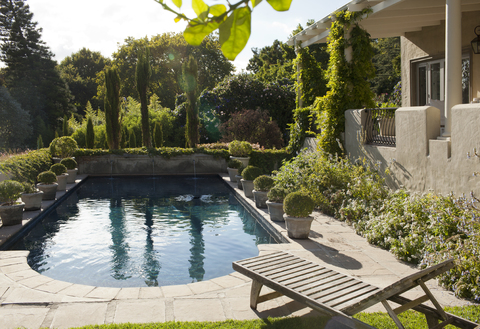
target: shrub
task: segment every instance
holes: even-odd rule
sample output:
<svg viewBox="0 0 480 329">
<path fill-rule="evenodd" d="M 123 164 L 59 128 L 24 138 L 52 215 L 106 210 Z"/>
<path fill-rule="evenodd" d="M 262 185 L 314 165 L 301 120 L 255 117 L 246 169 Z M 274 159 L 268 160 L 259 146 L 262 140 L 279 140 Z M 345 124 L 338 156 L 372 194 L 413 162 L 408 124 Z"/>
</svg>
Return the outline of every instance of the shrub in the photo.
<svg viewBox="0 0 480 329">
<path fill-rule="evenodd" d="M 283 147 L 283 141 L 282 134 L 276 122 L 270 118 L 267 112 L 258 109 L 256 110 L 245 110 L 234 113 L 229 120 L 220 126 L 220 130 L 223 134 L 222 141 L 226 142 L 234 140 L 245 140 L 254 143 L 259 143 L 262 147 L 269 148 L 276 148 L 278 149 Z"/>
<path fill-rule="evenodd" d="M 269 191 L 274 185 L 274 180 L 270 176 L 262 175 L 254 179 L 253 183 L 254 185 L 254 189 L 257 191 Z"/>
<path fill-rule="evenodd" d="M 4 205 L 14 205 L 21 194 L 24 190 L 24 188 L 22 184 L 16 181 L 12 180 L 7 180 L 0 182 L 0 201 L 4 203 Z"/>
<path fill-rule="evenodd" d="M 63 174 L 67 172 L 67 170 L 66 166 L 60 163 L 56 163 L 58 164 L 55 164 L 50 167 L 50 171 L 51 171 L 57 175 L 58 176 Z"/>
<path fill-rule="evenodd" d="M 56 182 L 57 180 L 57 176 L 54 172 L 50 171 L 45 171 L 41 173 L 40 173 L 37 178 L 37 181 L 44 184 L 52 184 Z"/>
<path fill-rule="evenodd" d="M 262 174 L 262 172 L 260 168 L 253 166 L 248 165 L 242 172 L 242 176 L 244 180 L 248 180 L 252 181 L 254 180 Z"/>
<path fill-rule="evenodd" d="M 46 149 L 30 151 L 28 153 L 19 155 L 13 156 L 5 160 L 0 163 L 0 172 L 10 175 L 11 179 L 21 182 L 27 181 L 31 183 L 34 183 L 39 173 L 50 168 L 52 161 L 50 152 Z"/>
<path fill-rule="evenodd" d="M 72 157 L 75 151 L 78 147 L 77 143 L 72 137 L 68 136 L 62 136 L 64 137 L 59 137 L 54 139 L 50 144 L 49 148 L 52 155 L 53 156 L 57 156 L 61 158 Z"/>
<path fill-rule="evenodd" d="M 234 169 L 238 169 L 242 166 L 242 162 L 240 160 L 236 159 L 230 159 L 227 163 L 227 167 L 230 168 Z"/>
<path fill-rule="evenodd" d="M 21 185 L 23 185 L 24 191 L 23 193 L 28 194 L 36 193 L 38 190 L 35 186 L 35 185 L 28 182 L 25 182 Z"/>
<path fill-rule="evenodd" d="M 268 199 L 270 202 L 283 203 L 284 200 L 288 192 L 286 189 L 280 187 L 274 186 L 269 191 L 267 195 Z"/>
<path fill-rule="evenodd" d="M 243 165 L 243 163 L 238 169 L 238 175 L 242 176 L 243 171 L 245 168 Z"/>
<path fill-rule="evenodd" d="M 234 140 L 229 143 L 229 152 L 232 156 L 237 157 L 248 157 L 252 151 L 253 149 L 249 142 L 243 141 Z"/>
<path fill-rule="evenodd" d="M 77 168 L 77 162 L 72 158 L 65 158 L 60 161 L 61 165 L 62 163 L 67 169 L 68 170 L 72 170 L 76 168 Z"/>
<path fill-rule="evenodd" d="M 313 200 L 307 193 L 303 192 L 292 192 L 287 195 L 284 200 L 284 211 L 288 216 L 297 217 L 308 217 L 313 211 L 315 205 Z"/>
</svg>

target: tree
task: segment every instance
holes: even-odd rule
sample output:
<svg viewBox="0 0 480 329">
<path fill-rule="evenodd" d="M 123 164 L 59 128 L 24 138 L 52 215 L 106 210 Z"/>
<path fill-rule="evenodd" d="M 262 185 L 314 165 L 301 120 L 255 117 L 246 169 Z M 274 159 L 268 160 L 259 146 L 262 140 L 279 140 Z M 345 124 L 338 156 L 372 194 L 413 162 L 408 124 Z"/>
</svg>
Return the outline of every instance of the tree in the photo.
<svg viewBox="0 0 480 329">
<path fill-rule="evenodd" d="M 106 130 L 107 142 L 109 149 L 118 149 L 120 144 L 121 133 L 120 116 L 120 79 L 116 69 L 112 68 L 107 68 L 105 72 L 105 88 L 106 92 L 105 103 L 105 114 Z"/>
<path fill-rule="evenodd" d="M 81 50 L 69 56 L 65 57 L 59 65 L 61 77 L 65 80 L 68 85 L 70 90 L 74 97 L 75 105 L 79 114 L 84 116 L 84 110 L 89 100 L 95 109 L 100 107 L 103 108 L 103 103 L 100 99 L 96 98 L 98 85 L 97 82 L 97 75 L 105 69 L 105 66 L 110 65 L 111 60 L 102 56 L 100 52 L 95 52 L 83 47 Z"/>
<path fill-rule="evenodd" d="M 375 94 L 390 93 L 393 91 L 394 87 L 401 79 L 401 68 L 400 39 L 399 37 L 394 37 L 390 38 L 386 38 L 376 39 L 371 42 L 375 53 L 372 59 L 372 62 L 376 71 L 376 75 L 371 81 L 372 89 Z"/>
<path fill-rule="evenodd" d="M 90 149 L 93 149 L 95 145 L 95 135 L 94 130 L 93 121 L 91 116 L 88 116 L 87 120 L 86 131 L 86 147 Z"/>
<path fill-rule="evenodd" d="M 221 47 L 223 53 L 229 60 L 234 60 L 239 53 L 243 50 L 250 36 L 251 20 L 251 12 L 262 0 L 242 0 L 232 4 L 227 1 L 228 8 L 223 4 L 216 4 L 210 7 L 201 0 L 193 1 L 192 8 L 197 16 L 194 18 L 189 18 L 179 11 L 174 10 L 166 4 L 164 0 L 156 0 L 164 9 L 174 13 L 176 16 L 175 21 L 185 20 L 189 23 L 184 32 L 184 36 L 188 43 L 192 45 L 200 45 L 206 36 L 218 29 L 219 30 Z M 288 11 L 292 0 L 266 0 L 276 11 Z M 173 4 L 180 9 L 182 2 L 181 0 L 172 0 Z M 252 8 L 249 6 L 251 1 Z"/>
<path fill-rule="evenodd" d="M 190 56 L 187 62 L 183 64 L 182 69 L 183 73 L 184 87 L 186 95 L 187 100 L 186 105 L 186 127 L 185 134 L 187 147 L 194 148 L 198 142 L 199 135 L 198 133 L 199 117 L 198 119 L 197 99 L 198 95 L 197 88 L 197 78 L 198 70 L 197 63 L 193 56 Z"/>
<path fill-rule="evenodd" d="M 41 38 L 41 29 L 37 27 L 37 23 L 32 21 L 33 14 L 29 10 L 29 6 L 25 4 L 23 0 L 0 0 L 0 58 L 5 64 L 3 71 L 5 84 L 11 94 L 38 124 L 34 126 L 34 136 L 41 134 L 49 139 L 53 138 L 53 132 L 62 121 L 57 119 L 76 111 L 71 104 L 72 96 L 56 68 L 56 62 L 52 60 L 52 54 Z M 33 146 L 36 138 L 31 138 L 28 143 Z"/>
<path fill-rule="evenodd" d="M 148 114 L 147 91 L 151 74 L 151 70 L 149 61 L 150 59 L 150 55 L 148 47 L 143 50 L 139 50 L 138 55 L 135 78 L 136 78 L 136 87 L 140 98 L 141 106 L 142 138 L 143 146 L 147 147 L 151 147 L 151 140 L 150 135 Z"/>
<path fill-rule="evenodd" d="M 156 122 L 154 129 L 154 139 L 155 147 L 158 148 L 163 147 L 163 131 L 162 126 L 160 122 Z"/>
<path fill-rule="evenodd" d="M 62 136 L 69 136 L 68 121 L 68 119 L 66 115 L 64 115 L 62 125 Z"/>
<path fill-rule="evenodd" d="M 4 150 L 9 149 L 24 148 L 26 139 L 30 137 L 32 133 L 31 120 L 29 114 L 21 108 L 20 104 L 13 99 L 5 87 L 0 86 L 0 149 Z"/>
</svg>

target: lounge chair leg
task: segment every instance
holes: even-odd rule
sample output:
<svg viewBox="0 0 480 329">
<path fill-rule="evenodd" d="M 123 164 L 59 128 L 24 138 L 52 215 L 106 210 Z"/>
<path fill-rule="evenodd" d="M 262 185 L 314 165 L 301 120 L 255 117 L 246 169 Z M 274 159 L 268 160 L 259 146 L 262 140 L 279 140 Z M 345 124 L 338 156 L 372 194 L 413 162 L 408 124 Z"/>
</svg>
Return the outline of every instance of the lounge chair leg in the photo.
<svg viewBox="0 0 480 329">
<path fill-rule="evenodd" d="M 263 286 L 264 285 L 255 280 L 252 281 L 250 300 L 250 307 L 254 310 L 258 309 L 257 308 L 258 298 L 260 294 L 261 289 Z"/>
</svg>

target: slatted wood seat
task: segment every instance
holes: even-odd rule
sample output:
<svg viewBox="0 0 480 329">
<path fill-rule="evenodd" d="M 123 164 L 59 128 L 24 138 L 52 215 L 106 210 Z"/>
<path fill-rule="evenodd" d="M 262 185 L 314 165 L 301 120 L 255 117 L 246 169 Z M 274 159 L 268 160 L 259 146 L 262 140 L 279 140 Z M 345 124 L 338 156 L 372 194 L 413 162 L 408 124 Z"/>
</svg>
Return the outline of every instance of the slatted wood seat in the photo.
<svg viewBox="0 0 480 329">
<path fill-rule="evenodd" d="M 442 328 L 449 323 L 461 328 L 480 328 L 478 324 L 445 312 L 438 302 L 426 286 L 425 282 L 454 267 L 453 260 L 449 260 L 406 277 L 383 289 L 373 286 L 355 278 L 285 252 L 279 251 L 270 254 L 233 262 L 233 269 L 252 279 L 252 283 L 250 299 L 250 307 L 256 310 L 257 304 L 284 295 L 302 303 L 322 313 L 326 313 L 332 316 L 341 316 L 351 319 L 352 315 L 362 311 L 375 304 L 381 302 L 398 327 L 404 328 L 397 316 L 410 308 L 425 314 L 429 328 Z M 419 285 L 426 295 L 412 301 L 400 295 Z M 259 295 L 263 285 L 273 289 L 271 294 Z M 400 305 L 397 309 L 393 309 L 388 300 Z M 435 308 L 422 304 L 427 301 L 431 301 Z"/>
</svg>

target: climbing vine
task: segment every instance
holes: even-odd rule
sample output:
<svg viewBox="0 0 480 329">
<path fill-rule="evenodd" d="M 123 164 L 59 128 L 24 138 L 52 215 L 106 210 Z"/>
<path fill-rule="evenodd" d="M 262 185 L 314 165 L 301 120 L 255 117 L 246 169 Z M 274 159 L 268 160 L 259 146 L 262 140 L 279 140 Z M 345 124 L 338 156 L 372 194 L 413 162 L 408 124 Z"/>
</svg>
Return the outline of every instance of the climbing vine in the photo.
<svg viewBox="0 0 480 329">
<path fill-rule="evenodd" d="M 329 89 L 325 96 L 317 98 L 314 105 L 314 110 L 318 112 L 319 124 L 321 131 L 319 138 L 320 148 L 328 154 L 343 154 L 343 148 L 340 134 L 344 131 L 345 123 L 345 111 L 349 109 L 355 109 L 374 106 L 373 100 L 374 96 L 367 79 L 372 79 L 375 73 L 371 60 L 374 53 L 370 41 L 370 35 L 358 25 L 358 21 L 367 13 L 368 9 L 359 12 L 340 11 L 336 15 L 336 20 L 332 23 L 328 43 L 328 50 L 330 57 L 326 76 L 328 80 L 327 86 Z M 352 60 L 347 62 L 345 55 L 345 48 L 352 46 Z M 350 29 L 350 37 L 346 40 L 345 35 Z"/>
<path fill-rule="evenodd" d="M 298 70 L 296 73 L 296 83 L 295 83 L 297 94 L 300 94 L 302 101 L 300 105 L 297 97 L 297 108 L 302 107 L 307 107 L 313 105 L 316 97 L 325 96 L 327 89 L 327 83 L 324 72 L 321 67 L 321 63 L 317 62 L 314 56 L 310 52 L 308 48 L 301 48 L 297 50 L 297 56 L 294 62 L 294 65 L 298 65 Z"/>
</svg>

